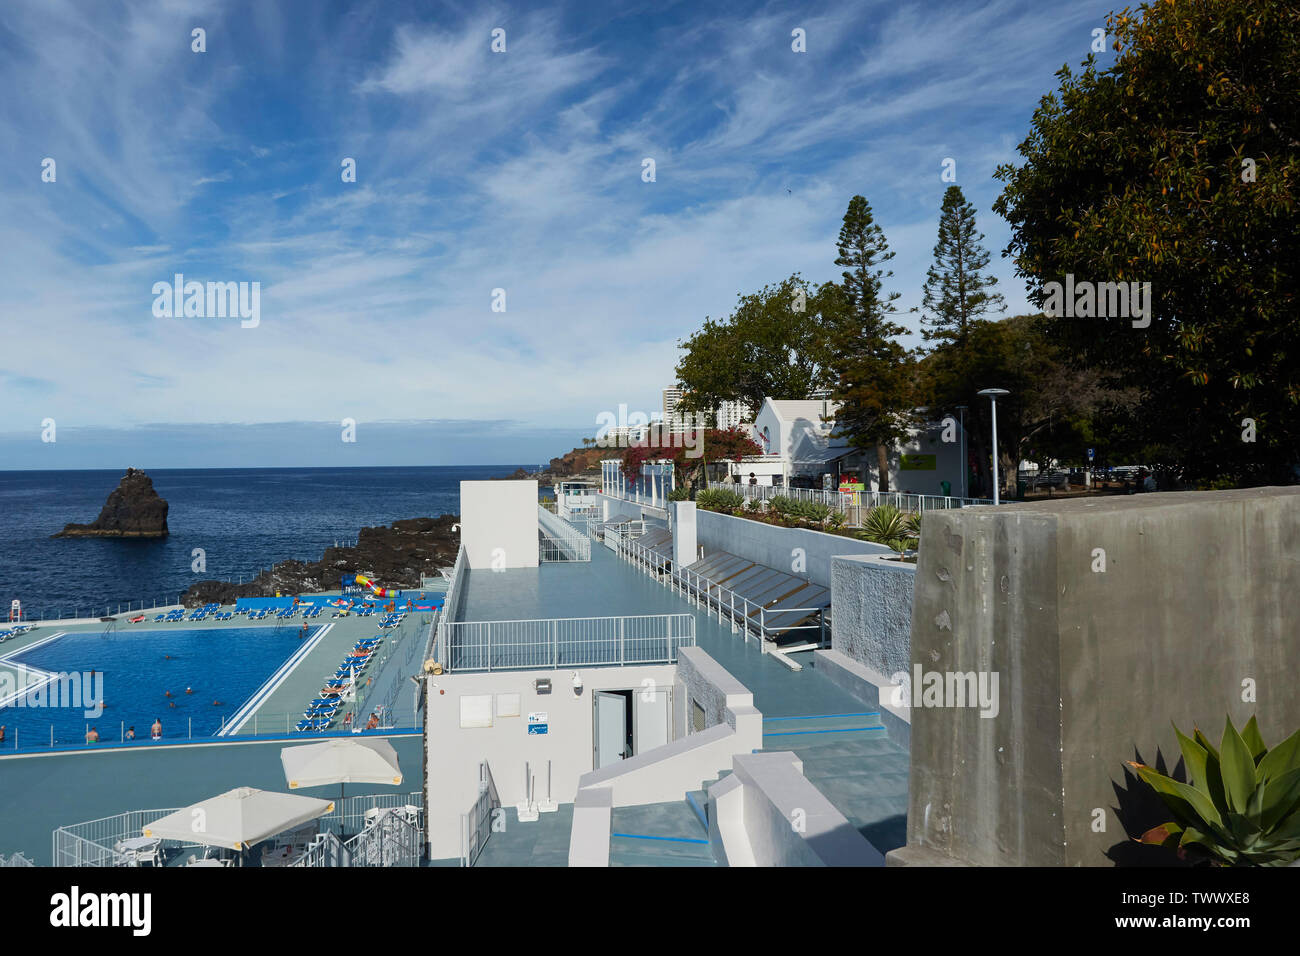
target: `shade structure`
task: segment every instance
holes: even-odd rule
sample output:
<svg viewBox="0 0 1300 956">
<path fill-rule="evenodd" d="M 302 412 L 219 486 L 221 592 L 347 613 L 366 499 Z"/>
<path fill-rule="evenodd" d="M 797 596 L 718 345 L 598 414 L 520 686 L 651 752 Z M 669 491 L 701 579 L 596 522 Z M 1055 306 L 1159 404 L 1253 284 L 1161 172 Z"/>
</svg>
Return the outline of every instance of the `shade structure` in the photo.
<svg viewBox="0 0 1300 956">
<path fill-rule="evenodd" d="M 240 787 L 174 812 L 142 828 L 143 836 L 243 851 L 254 844 L 317 818 L 331 811 L 335 805 L 330 801 L 291 794 Z"/>
<path fill-rule="evenodd" d="M 289 789 L 335 784 L 360 783 L 399 785 L 403 779 L 396 752 L 390 743 L 383 739 L 364 739 L 336 738 L 324 742 L 284 748 L 281 752 L 281 759 Z"/>
</svg>

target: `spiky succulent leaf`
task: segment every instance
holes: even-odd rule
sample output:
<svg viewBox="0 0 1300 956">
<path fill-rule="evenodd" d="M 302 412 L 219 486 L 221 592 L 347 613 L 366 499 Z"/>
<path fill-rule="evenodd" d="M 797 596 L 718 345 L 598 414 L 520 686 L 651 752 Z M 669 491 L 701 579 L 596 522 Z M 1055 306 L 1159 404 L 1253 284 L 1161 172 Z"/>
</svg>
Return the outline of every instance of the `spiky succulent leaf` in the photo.
<svg viewBox="0 0 1300 956">
<path fill-rule="evenodd" d="M 1247 746 L 1233 725 L 1229 717 L 1226 722 L 1220 747 L 1221 758 L 1220 767 L 1229 808 L 1239 814 L 1244 814 L 1251 794 L 1255 788 L 1255 762 Z"/>
<path fill-rule="evenodd" d="M 1300 729 L 1269 751 L 1259 762 L 1257 769 L 1258 778 L 1265 780 L 1280 776 L 1292 770 L 1300 769 Z"/>
<path fill-rule="evenodd" d="M 1252 715 L 1240 734 L 1255 761 L 1256 765 L 1268 750 L 1259 731 L 1256 717 Z"/>
</svg>

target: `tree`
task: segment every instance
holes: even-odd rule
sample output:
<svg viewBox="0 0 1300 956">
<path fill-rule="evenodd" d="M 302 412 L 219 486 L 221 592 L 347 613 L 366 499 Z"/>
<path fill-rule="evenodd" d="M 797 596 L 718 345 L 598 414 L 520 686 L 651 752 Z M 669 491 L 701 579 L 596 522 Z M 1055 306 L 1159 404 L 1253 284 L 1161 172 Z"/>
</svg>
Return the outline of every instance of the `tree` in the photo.
<svg viewBox="0 0 1300 956">
<path fill-rule="evenodd" d="M 888 306 L 899 297 L 899 293 L 882 294 L 882 280 L 893 275 L 881 267 L 893 257 L 880 226 L 876 224 L 867 200 L 859 194 L 851 199 L 839 233 L 837 265 L 844 267 L 842 283 L 836 288 L 838 302 L 828 302 L 831 352 L 828 361 L 834 377 L 833 397 L 841 404 L 836 417 L 836 437 L 846 437 L 851 447 L 864 449 L 876 446 L 880 490 L 888 491 L 888 446 L 906 437 L 912 399 L 910 355 L 894 338 L 907 330 L 888 319 Z"/>
<path fill-rule="evenodd" d="M 990 291 L 997 283 L 996 277 L 982 273 L 989 263 L 990 255 L 980 244 L 984 237 L 976 231 L 974 206 L 966 201 L 960 187 L 953 185 L 946 190 L 942 201 L 937 240 L 934 250 L 934 262 L 929 269 L 923 291 L 922 307 L 925 311 L 922 317 L 923 335 L 926 341 L 952 342 L 959 346 L 964 345 L 970 323 L 992 308 L 1005 308 L 1005 302 L 1000 294 Z"/>
<path fill-rule="evenodd" d="M 684 483 L 707 485 L 709 460 L 716 462 L 724 460 L 740 461 L 746 456 L 762 454 L 762 450 L 754 440 L 738 428 L 725 429 L 705 429 L 697 447 L 698 455 L 694 455 L 683 441 L 673 441 L 671 437 L 661 437 L 653 441 L 635 442 L 622 450 L 620 469 L 629 481 L 635 483 L 640 475 L 642 466 L 648 461 L 670 459 L 678 476 Z"/>
<path fill-rule="evenodd" d="M 1143 5 L 1140 19 L 1126 10 L 1107 19 L 1117 54 L 1113 67 L 1100 71 L 1091 56 L 1078 76 L 1062 68 L 1058 93 L 1043 97 L 1022 146 L 1023 167 L 1003 166 L 995 174 L 1006 185 L 994 208 L 1012 224 L 1008 251 L 1039 305 L 1058 297 L 1048 282 L 1133 283 L 1150 283 L 1145 312 L 1136 319 L 1109 308 L 1107 318 L 1053 318 L 1053 334 L 1079 363 L 1114 372 L 1144 393 L 1142 416 L 1135 422 L 1147 441 L 1175 449 L 1186 478 L 1253 484 L 1293 480 L 1300 444 L 1300 196 L 1300 7 L 1291 0 L 1220 0 Z"/>
<path fill-rule="evenodd" d="M 684 411 L 711 412 L 723 401 L 741 401 L 756 411 L 766 397 L 803 398 L 826 383 L 825 354 L 826 333 L 825 310 L 832 304 L 824 288 L 810 292 L 798 272 L 774 286 L 765 286 L 759 292 L 739 295 L 737 307 L 727 319 L 719 321 L 706 318 L 704 326 L 687 341 L 678 343 L 684 352 L 676 368 L 677 381 L 686 392 L 680 404 Z"/>
</svg>

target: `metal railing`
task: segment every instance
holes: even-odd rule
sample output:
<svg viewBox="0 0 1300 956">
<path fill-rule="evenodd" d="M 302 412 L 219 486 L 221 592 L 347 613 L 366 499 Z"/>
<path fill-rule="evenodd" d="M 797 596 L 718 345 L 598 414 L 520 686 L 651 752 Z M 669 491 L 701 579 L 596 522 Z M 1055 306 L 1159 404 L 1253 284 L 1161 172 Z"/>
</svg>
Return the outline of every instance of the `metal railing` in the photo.
<svg viewBox="0 0 1300 956">
<path fill-rule="evenodd" d="M 721 622 L 728 621 L 732 633 L 743 633 L 747 639 L 752 634 L 758 639 L 761 651 L 766 653 L 768 642 L 781 635 L 794 631 L 817 631 L 817 644 L 825 645 L 825 611 L 823 607 L 772 608 L 756 603 L 728 588 L 688 568 L 676 568 L 670 559 L 641 545 L 633 538 L 622 537 L 617 542 L 617 553 L 646 573 L 667 584 L 673 591 Z"/>
<path fill-rule="evenodd" d="M 724 483 L 711 481 L 708 486 L 710 490 L 725 490 L 739 493 L 749 499 L 767 501 L 775 497 L 785 497 L 797 500 L 820 503 L 851 517 L 856 510 L 889 504 L 900 510 L 922 513 L 927 510 L 943 510 L 980 505 L 992 505 L 992 499 L 940 496 L 898 492 L 859 491 L 843 492 L 836 490 L 814 489 Z"/>
<path fill-rule="evenodd" d="M 366 821 L 364 829 L 342 845 L 348 852 L 348 865 L 352 867 L 417 867 L 420 861 L 421 849 L 421 829 L 399 808 L 383 810 Z"/>
<path fill-rule="evenodd" d="M 0 868 L 7 868 L 12 867 L 16 868 L 29 867 L 34 867 L 35 864 L 20 852 L 16 852 L 7 857 L 0 853 Z"/>
<path fill-rule="evenodd" d="M 487 760 L 480 762 L 478 795 L 467 813 L 462 814 L 462 844 L 461 863 L 462 867 L 472 867 L 485 846 L 491 834 L 494 814 L 502 805 Z"/>
<path fill-rule="evenodd" d="M 446 654 L 446 625 L 457 620 L 463 597 L 464 583 L 467 577 L 465 572 L 467 563 L 466 551 L 463 543 L 459 548 L 453 567 L 445 600 L 438 618 L 438 622 L 432 633 L 430 646 L 425 655 L 426 659 L 431 658 L 437 661 L 445 669 L 448 665 Z"/>
<path fill-rule="evenodd" d="M 590 538 L 561 518 L 539 507 L 538 511 L 539 525 L 539 561 L 591 561 Z"/>
<path fill-rule="evenodd" d="M 449 622 L 441 629 L 446 642 L 447 670 L 451 673 L 516 669 L 548 669 L 583 666 L 666 663 L 675 663 L 679 647 L 695 645 L 695 617 L 689 613 L 653 615 L 466 622 Z"/>
<path fill-rule="evenodd" d="M 134 865 L 131 857 L 114 848 L 121 840 L 141 836 L 143 828 L 180 808 L 134 810 L 91 821 L 56 828 L 52 834 L 53 866 L 108 867 Z M 397 810 L 414 832 L 413 844 L 417 858 L 423 831 L 422 791 L 409 793 L 364 795 L 334 800 L 334 810 L 316 820 L 321 836 L 329 835 L 341 843 L 341 837 L 351 834 L 350 844 L 376 820 L 392 815 L 382 811 Z M 414 865 L 410 864 L 379 864 L 371 862 L 346 862 L 342 863 L 301 863 L 296 865 Z M 178 846 L 181 851 L 203 847 L 198 843 L 176 843 L 165 841 L 173 849 Z M 413 842 L 395 831 L 386 835 L 406 846 Z M 355 854 L 359 845 L 353 845 L 344 856 L 350 858 Z"/>
</svg>

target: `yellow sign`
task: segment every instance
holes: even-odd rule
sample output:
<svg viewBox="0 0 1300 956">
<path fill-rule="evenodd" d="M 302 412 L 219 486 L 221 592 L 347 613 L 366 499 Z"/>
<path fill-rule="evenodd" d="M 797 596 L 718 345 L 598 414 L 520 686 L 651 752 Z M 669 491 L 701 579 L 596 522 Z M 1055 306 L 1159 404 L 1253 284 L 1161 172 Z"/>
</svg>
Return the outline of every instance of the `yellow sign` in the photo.
<svg viewBox="0 0 1300 956">
<path fill-rule="evenodd" d="M 901 470 L 924 470 L 931 471 L 937 469 L 937 456 L 933 454 L 902 454 L 901 459 Z"/>
</svg>

